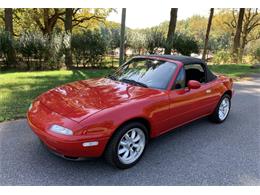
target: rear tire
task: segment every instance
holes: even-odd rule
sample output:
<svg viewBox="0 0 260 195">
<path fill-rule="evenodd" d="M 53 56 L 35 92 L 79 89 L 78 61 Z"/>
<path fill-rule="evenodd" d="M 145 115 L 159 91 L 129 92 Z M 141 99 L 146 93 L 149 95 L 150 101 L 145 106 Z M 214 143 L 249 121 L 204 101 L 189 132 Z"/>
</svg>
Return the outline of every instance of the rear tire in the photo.
<svg viewBox="0 0 260 195">
<path fill-rule="evenodd" d="M 141 123 L 137 122 L 131 122 L 119 128 L 111 139 L 107 146 L 104 156 L 107 162 L 116 167 L 120 169 L 126 169 L 131 167 L 135 165 L 141 158 L 145 150 L 148 138 L 148 131 L 146 127 Z"/>
<path fill-rule="evenodd" d="M 210 120 L 215 123 L 221 123 L 225 121 L 228 116 L 229 112 L 230 112 L 231 104 L 231 98 L 228 94 L 224 94 L 221 98 L 216 108 L 210 117 Z"/>
</svg>

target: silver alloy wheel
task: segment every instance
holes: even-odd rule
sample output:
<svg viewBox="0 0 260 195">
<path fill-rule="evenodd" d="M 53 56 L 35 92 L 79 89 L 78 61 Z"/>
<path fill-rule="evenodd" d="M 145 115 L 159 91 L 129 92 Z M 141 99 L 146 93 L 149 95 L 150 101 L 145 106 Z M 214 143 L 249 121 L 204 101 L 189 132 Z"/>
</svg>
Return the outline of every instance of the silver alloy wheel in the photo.
<svg viewBox="0 0 260 195">
<path fill-rule="evenodd" d="M 229 112 L 230 106 L 230 101 L 226 96 L 222 101 L 219 107 L 218 115 L 220 120 L 223 121 L 227 116 Z"/>
<path fill-rule="evenodd" d="M 146 138 L 144 132 L 139 128 L 132 128 L 124 134 L 124 135 L 121 139 L 118 145 L 117 154 L 119 159 L 121 163 L 126 164 L 130 164 L 134 162 L 140 157 L 144 150 L 145 146 Z"/>
</svg>

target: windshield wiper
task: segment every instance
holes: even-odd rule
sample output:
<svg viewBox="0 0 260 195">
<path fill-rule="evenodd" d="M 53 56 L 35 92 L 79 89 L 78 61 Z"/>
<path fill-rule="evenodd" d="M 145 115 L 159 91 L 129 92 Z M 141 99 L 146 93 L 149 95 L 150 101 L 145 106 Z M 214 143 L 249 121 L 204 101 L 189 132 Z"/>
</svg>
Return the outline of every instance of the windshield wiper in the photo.
<svg viewBox="0 0 260 195">
<path fill-rule="evenodd" d="M 147 88 L 149 87 L 145 84 L 131 79 L 127 79 L 123 78 L 124 79 L 119 80 L 123 82 L 129 83 L 140 86 Z"/>
<path fill-rule="evenodd" d="M 113 75 L 109 74 L 106 78 L 112 79 L 113 80 L 117 80 L 117 78 Z"/>
</svg>

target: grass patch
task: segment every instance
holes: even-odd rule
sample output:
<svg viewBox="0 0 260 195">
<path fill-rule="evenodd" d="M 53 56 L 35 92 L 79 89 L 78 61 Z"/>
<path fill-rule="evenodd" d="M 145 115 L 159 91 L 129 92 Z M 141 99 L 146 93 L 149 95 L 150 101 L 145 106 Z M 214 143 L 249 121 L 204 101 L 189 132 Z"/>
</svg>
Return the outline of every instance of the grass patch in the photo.
<svg viewBox="0 0 260 195">
<path fill-rule="evenodd" d="M 239 78 L 247 76 L 254 73 L 260 73 L 260 68 L 251 69 L 253 68 L 249 67 L 252 65 L 242 64 L 227 64 L 223 65 L 209 65 L 209 68 L 214 72 L 218 74 L 221 74 L 226 75 L 230 77 L 235 79 L 239 79 Z"/>
<path fill-rule="evenodd" d="M 32 100 L 42 93 L 50 89 L 63 84 L 74 81 L 97 77 L 101 77 L 109 73 L 112 69 L 95 69 L 93 70 L 62 70 L 58 71 L 26 72 L 14 72 L 10 71 L 4 72 L 0 72 L 0 122 L 2 121 L 20 118 L 26 117 L 26 112 Z"/>
<path fill-rule="evenodd" d="M 33 99 L 42 93 L 50 89 L 63 84 L 74 81 L 97 77 L 101 77 L 108 74 L 112 69 L 82 69 L 80 70 L 71 70 L 28 72 L 20 72 L 10 71 L 0 72 L 0 121 L 10 120 L 25 117 L 28 108 Z M 223 74 L 233 78 L 238 78 L 249 74 L 256 73 L 260 73 L 260 68 L 255 69 L 251 69 L 249 65 L 241 65 L 231 64 L 233 65 L 226 64 L 228 65 L 211 65 L 209 66 L 211 70 L 218 74 Z"/>
</svg>

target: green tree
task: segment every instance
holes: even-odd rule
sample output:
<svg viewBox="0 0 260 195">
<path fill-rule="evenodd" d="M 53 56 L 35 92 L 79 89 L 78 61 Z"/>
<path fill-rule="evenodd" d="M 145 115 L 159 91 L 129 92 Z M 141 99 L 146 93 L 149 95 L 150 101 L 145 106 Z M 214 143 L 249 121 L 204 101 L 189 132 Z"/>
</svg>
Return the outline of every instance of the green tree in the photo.
<svg viewBox="0 0 260 195">
<path fill-rule="evenodd" d="M 92 66 L 97 66 L 101 64 L 103 57 L 106 52 L 107 46 L 106 37 L 102 36 L 102 34 L 100 30 L 96 29 L 94 30 L 87 30 L 82 32 L 78 34 L 73 34 L 72 37 L 72 50 L 74 55 L 76 59 L 77 65 L 78 65 L 82 64 L 85 68 L 87 65 Z"/>
<path fill-rule="evenodd" d="M 65 10 L 63 9 L 54 8 L 54 9 L 49 8 L 45 8 L 41 9 L 39 8 L 35 8 L 28 11 L 31 13 L 29 13 L 35 23 L 42 32 L 44 35 L 48 35 L 50 37 L 56 25 L 58 20 L 65 14 Z"/>
<path fill-rule="evenodd" d="M 257 8 L 248 8 L 244 10 L 244 14 L 242 24 L 240 27 L 240 29 L 242 25 L 242 29 L 240 33 L 239 46 L 238 50 L 237 48 L 238 54 L 234 54 L 234 59 L 236 55 L 236 57 L 235 61 L 238 60 L 238 61 L 242 61 L 243 55 L 245 54 L 245 50 L 246 46 L 254 45 L 254 41 L 255 43 L 260 37 L 260 31 L 258 27 L 259 27 L 260 23 L 260 15 Z M 229 9 L 221 12 L 222 16 L 224 16 L 222 19 L 222 24 L 224 20 L 224 26 L 222 26 L 225 31 L 226 29 L 226 32 L 231 32 L 232 35 L 235 35 L 235 38 L 238 39 L 236 33 L 237 33 L 238 21 L 239 15 L 238 10 L 234 9 L 231 10 Z M 233 38 L 233 44 L 232 53 L 234 50 L 234 46 L 236 47 L 238 46 L 234 44 L 234 40 Z M 250 51 L 252 50 L 247 50 Z"/>
<path fill-rule="evenodd" d="M 183 34 L 189 37 L 192 37 L 197 40 L 199 47 L 202 50 L 204 48 L 204 44 L 205 34 L 206 34 L 205 30 L 207 27 L 208 20 L 206 17 L 198 15 L 195 15 L 191 17 L 186 19 L 187 20 L 182 20 L 177 23 L 176 32 Z"/>
<path fill-rule="evenodd" d="M 244 53 L 245 47 L 249 42 L 258 40 L 259 38 L 260 40 L 260 15 L 257 8 L 255 9 L 249 8 L 245 10 L 245 14 L 243 23 L 242 36 L 241 44 L 240 49 L 240 53 L 239 60 L 242 61 L 242 58 Z"/>
<path fill-rule="evenodd" d="M 10 35 L 10 33 L 4 30 L 0 29 L 0 56 L 3 60 L 6 66 L 7 67 L 11 66 L 10 65 L 8 61 L 8 55 L 10 50 L 10 46 L 11 48 L 13 44 L 13 41 Z"/>
<path fill-rule="evenodd" d="M 140 55 L 142 51 L 145 47 L 146 41 L 146 36 L 144 32 L 145 31 L 139 30 L 128 30 L 127 35 L 127 46 L 132 48 L 135 51 L 133 52 Z"/>
<path fill-rule="evenodd" d="M 148 53 L 153 54 L 157 53 L 156 52 L 156 48 L 163 48 L 165 45 L 165 38 L 164 33 L 160 28 L 156 27 L 152 27 L 152 28 L 146 30 L 146 43 L 145 45 L 148 52 Z"/>
<path fill-rule="evenodd" d="M 181 53 L 183 55 L 190 56 L 192 52 L 193 53 L 197 53 L 199 52 L 199 48 L 197 43 L 194 38 L 188 36 L 180 33 L 176 33 L 174 39 L 173 44 L 173 48 L 177 50 L 177 52 Z"/>
<path fill-rule="evenodd" d="M 37 70 L 43 69 L 42 64 L 44 57 L 48 48 L 47 39 L 46 37 L 39 33 L 29 32 L 29 31 L 21 34 L 18 44 L 18 50 L 26 60 L 27 66 L 27 70 L 34 69 L 39 69 Z M 34 66 L 34 67 L 31 66 L 35 65 Z"/>
<path fill-rule="evenodd" d="M 111 58 L 112 67 L 114 67 L 114 63 L 115 49 L 120 47 L 120 27 L 117 25 L 113 26 L 112 26 L 108 28 L 107 29 L 107 30 L 103 32 L 109 35 L 109 36 L 107 40 L 108 46 L 108 51 L 110 52 L 112 59 Z"/>
</svg>

